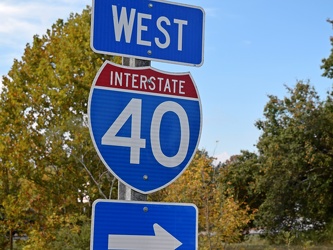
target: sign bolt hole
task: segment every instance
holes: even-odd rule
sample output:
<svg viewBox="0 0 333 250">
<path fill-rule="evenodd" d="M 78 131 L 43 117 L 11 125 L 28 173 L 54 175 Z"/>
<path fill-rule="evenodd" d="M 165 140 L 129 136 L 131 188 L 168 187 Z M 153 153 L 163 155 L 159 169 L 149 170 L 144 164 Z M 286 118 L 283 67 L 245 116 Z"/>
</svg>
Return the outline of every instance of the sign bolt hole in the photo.
<svg viewBox="0 0 333 250">
<path fill-rule="evenodd" d="M 148 55 L 151 55 L 152 53 L 151 49 L 150 51 L 149 49 L 147 52 Z"/>
<path fill-rule="evenodd" d="M 149 8 L 152 8 L 153 6 L 152 2 L 151 4 L 150 2 L 148 5 Z"/>
<path fill-rule="evenodd" d="M 144 212 L 148 212 L 148 207 L 144 207 L 143 210 Z"/>
<path fill-rule="evenodd" d="M 148 180 L 148 175 L 144 175 L 143 178 L 144 180 Z"/>
</svg>

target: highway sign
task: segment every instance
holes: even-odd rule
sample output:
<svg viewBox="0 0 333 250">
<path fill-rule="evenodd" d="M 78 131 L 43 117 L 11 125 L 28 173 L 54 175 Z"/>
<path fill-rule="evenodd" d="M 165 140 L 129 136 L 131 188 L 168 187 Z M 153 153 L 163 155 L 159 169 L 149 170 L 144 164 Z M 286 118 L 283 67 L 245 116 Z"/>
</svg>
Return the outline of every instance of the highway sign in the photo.
<svg viewBox="0 0 333 250">
<path fill-rule="evenodd" d="M 133 68 L 117 65 L 107 61 L 103 65 L 97 74 L 92 85 L 88 102 L 88 112 L 90 133 L 95 147 L 101 159 L 109 170 L 119 179 L 134 190 L 146 194 L 156 191 L 168 185 L 181 175 L 192 159 L 198 146 L 201 129 L 201 104 L 197 89 L 190 73 L 169 73 L 157 70 L 151 67 Z"/>
<path fill-rule="evenodd" d="M 115 249 L 120 250 L 124 249 L 141 250 L 193 250 L 197 249 L 198 227 L 197 217 L 198 213 L 197 208 L 194 204 L 189 204 L 141 202 L 108 200 L 96 200 L 93 205 L 91 231 L 91 250 L 110 250 Z"/>
<path fill-rule="evenodd" d="M 109 54 L 133 57 L 141 59 L 162 61 L 195 66 L 201 66 L 203 62 L 204 34 L 204 12 L 202 8 L 198 7 L 165 1 L 151 0 L 137 1 L 139 0 L 93 0 L 92 9 L 91 42 L 91 47 L 96 53 Z"/>
</svg>

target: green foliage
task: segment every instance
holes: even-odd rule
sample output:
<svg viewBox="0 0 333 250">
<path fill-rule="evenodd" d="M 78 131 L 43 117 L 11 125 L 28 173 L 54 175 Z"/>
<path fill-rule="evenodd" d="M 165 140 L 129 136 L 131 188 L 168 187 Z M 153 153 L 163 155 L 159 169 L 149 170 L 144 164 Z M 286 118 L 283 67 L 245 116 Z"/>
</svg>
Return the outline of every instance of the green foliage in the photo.
<svg viewBox="0 0 333 250">
<path fill-rule="evenodd" d="M 326 101 L 320 101 L 316 91 L 308 83 L 298 82 L 294 89 L 288 88 L 290 96 L 281 100 L 274 96 L 269 96 L 270 99 L 265 108 L 264 113 L 265 119 L 258 121 L 255 125 L 263 132 L 257 145 L 260 153 L 261 169 L 263 173 L 259 181 L 261 190 L 267 195 L 259 210 L 258 224 L 274 237 L 280 233 L 286 232 L 291 233 L 290 238 L 297 237 L 297 232 L 312 229 L 322 230 L 325 224 L 332 218 L 333 204 L 333 121 L 332 96 L 328 96 Z"/>
<path fill-rule="evenodd" d="M 42 241 L 45 237 L 45 235 L 41 234 L 40 231 L 36 230 L 32 232 L 29 239 L 25 245 L 24 250 L 35 249 L 52 249 L 56 250 L 60 249 L 69 250 L 79 250 L 90 249 L 90 229 L 91 225 L 89 220 L 84 216 L 80 215 L 75 215 L 65 221 L 62 221 L 62 226 L 51 233 L 52 240 L 48 241 Z"/>
<path fill-rule="evenodd" d="M 324 70 L 323 75 L 324 76 L 332 79 L 333 77 L 333 36 L 331 36 L 330 38 L 331 46 L 332 44 L 331 54 L 326 58 L 322 60 L 322 64 L 321 69 L 323 69 Z M 328 19 L 327 22 L 331 24 L 333 27 L 333 20 Z"/>
<path fill-rule="evenodd" d="M 246 151 L 241 151 L 241 154 L 233 156 L 219 167 L 219 179 L 221 191 L 224 195 L 228 197 L 233 197 L 237 201 L 245 205 L 249 205 L 252 210 L 257 210 L 263 201 L 265 195 L 258 190 L 258 185 L 257 181 L 260 175 L 260 165 L 259 158 L 257 154 Z"/>
</svg>

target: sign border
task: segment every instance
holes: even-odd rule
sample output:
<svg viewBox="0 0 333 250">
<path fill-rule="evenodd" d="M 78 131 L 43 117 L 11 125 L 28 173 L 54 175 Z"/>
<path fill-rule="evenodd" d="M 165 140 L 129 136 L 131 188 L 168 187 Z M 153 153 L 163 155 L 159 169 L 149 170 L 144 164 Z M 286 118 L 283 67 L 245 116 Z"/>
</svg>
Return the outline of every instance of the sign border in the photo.
<svg viewBox="0 0 333 250">
<path fill-rule="evenodd" d="M 199 64 L 195 64 L 189 63 L 170 60 L 154 58 L 149 56 L 146 56 L 146 57 L 120 53 L 104 51 L 95 49 L 93 44 L 94 38 L 94 22 L 95 16 L 94 12 L 95 6 L 95 1 L 97 0 L 92 0 L 91 22 L 90 41 L 90 46 L 92 50 L 96 53 L 100 54 L 104 54 L 117 56 L 128 57 L 133 57 L 139 59 L 154 61 L 167 63 L 171 63 L 181 65 L 189 66 L 200 67 L 203 65 L 204 61 L 204 46 L 205 38 L 204 40 L 205 34 L 205 12 L 203 8 L 199 6 L 197 6 L 186 4 L 169 1 L 159 0 L 149 0 L 146 2 L 158 2 L 167 4 L 180 6 L 189 8 L 193 8 L 201 10 L 203 14 L 202 31 L 202 40 L 201 57 L 201 61 Z"/>
</svg>

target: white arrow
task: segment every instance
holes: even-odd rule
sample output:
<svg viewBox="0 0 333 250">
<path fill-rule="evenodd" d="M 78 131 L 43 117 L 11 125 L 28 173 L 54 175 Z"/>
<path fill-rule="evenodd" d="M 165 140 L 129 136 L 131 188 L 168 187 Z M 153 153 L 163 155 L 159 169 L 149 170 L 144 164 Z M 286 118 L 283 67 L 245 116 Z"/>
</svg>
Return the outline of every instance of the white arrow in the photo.
<svg viewBox="0 0 333 250">
<path fill-rule="evenodd" d="M 174 250 L 183 244 L 173 236 L 159 225 L 156 222 L 153 226 L 155 234 L 154 236 L 127 235 L 114 235 L 110 234 L 108 237 L 108 250 L 116 249 L 120 250 L 124 249 L 131 250 Z"/>
</svg>

